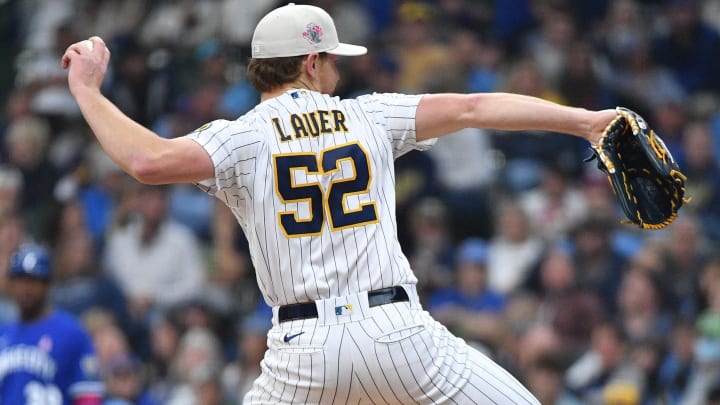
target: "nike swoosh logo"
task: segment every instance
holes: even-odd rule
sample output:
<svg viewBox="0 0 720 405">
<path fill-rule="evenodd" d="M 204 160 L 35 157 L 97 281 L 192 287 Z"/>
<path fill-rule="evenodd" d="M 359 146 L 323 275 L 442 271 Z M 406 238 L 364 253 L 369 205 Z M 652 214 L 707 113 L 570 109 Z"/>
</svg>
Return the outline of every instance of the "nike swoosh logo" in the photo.
<svg viewBox="0 0 720 405">
<path fill-rule="evenodd" d="M 284 342 L 288 342 L 296 337 L 297 337 L 303 334 L 304 332 L 305 331 L 294 334 L 291 335 L 287 334 L 283 337 Z"/>
</svg>

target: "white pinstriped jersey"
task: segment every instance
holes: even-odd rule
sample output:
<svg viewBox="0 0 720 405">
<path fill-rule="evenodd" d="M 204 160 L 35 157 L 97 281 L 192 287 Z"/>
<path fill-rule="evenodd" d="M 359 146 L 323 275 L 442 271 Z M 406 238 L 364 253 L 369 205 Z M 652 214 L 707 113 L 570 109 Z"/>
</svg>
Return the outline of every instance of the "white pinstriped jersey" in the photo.
<svg viewBox="0 0 720 405">
<path fill-rule="evenodd" d="M 248 239 L 259 286 L 268 304 L 273 306 L 318 300 L 403 284 L 417 283 L 396 236 L 394 158 L 414 149 L 427 149 L 435 141 L 415 142 L 415 114 L 421 95 L 375 94 L 344 100 L 308 90 L 290 90 L 280 96 L 263 102 L 235 121 L 216 120 L 188 135 L 205 148 L 215 164 L 215 177 L 198 185 L 226 203 L 232 210 Z"/>
<path fill-rule="evenodd" d="M 273 309 L 273 326 L 268 335 L 268 349 L 261 364 L 262 372 L 242 401 L 248 405 L 381 403 L 426 405 L 438 403 L 515 405 L 540 403 L 506 371 L 456 337 L 421 308 L 415 286 L 417 281 L 399 245 L 396 234 L 394 158 L 413 149 L 426 149 L 434 142 L 418 143 L 415 139 L 415 114 L 421 96 L 375 94 L 348 101 L 305 90 L 294 90 L 264 102 L 236 121 L 216 120 L 188 135 L 206 149 L 215 164 L 215 177 L 198 185 L 228 204 L 247 236 L 260 289 Z M 371 305 L 366 291 L 399 285 L 408 295 L 408 300 L 387 305 Z M 314 301 L 318 317 L 280 320 L 280 305 Z"/>
</svg>

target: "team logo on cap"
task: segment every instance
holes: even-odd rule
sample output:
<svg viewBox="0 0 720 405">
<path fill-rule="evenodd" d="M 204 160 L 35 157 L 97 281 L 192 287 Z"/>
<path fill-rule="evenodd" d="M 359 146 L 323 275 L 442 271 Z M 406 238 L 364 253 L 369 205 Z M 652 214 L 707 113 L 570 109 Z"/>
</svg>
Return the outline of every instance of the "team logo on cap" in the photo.
<svg viewBox="0 0 720 405">
<path fill-rule="evenodd" d="M 313 23 L 309 23 L 306 28 L 302 35 L 306 40 L 312 44 L 317 44 L 321 42 L 323 34 L 323 29 L 318 25 Z"/>
</svg>

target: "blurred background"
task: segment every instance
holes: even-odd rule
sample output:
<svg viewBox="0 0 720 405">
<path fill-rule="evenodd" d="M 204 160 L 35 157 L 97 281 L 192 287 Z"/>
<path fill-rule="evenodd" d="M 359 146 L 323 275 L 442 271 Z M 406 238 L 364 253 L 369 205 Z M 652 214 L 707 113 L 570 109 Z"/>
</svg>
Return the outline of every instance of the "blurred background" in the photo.
<svg viewBox="0 0 720 405">
<path fill-rule="evenodd" d="M 511 371 L 545 404 L 720 404 L 720 0 L 320 0 L 307 3 L 324 7 L 335 19 L 341 40 L 370 47 L 366 56 L 341 59 L 337 96 L 352 97 L 369 92 L 516 92 L 593 110 L 623 105 L 643 114 L 668 145 L 688 179 L 687 190 L 693 201 L 665 231 L 643 231 L 618 223 L 623 216 L 605 179 L 593 163 L 582 162 L 590 154 L 585 141 L 553 133 L 509 133 L 472 129 L 441 139 L 431 151 L 412 153 L 396 161 L 400 241 L 419 278 L 423 303 L 439 320 Z M 238 404 L 259 370 L 271 314 L 259 295 L 245 240 L 229 210 L 193 186 L 146 187 L 125 175 L 99 148 L 68 91 L 60 57 L 69 44 L 96 34 L 104 38 L 113 53 L 103 92 L 128 115 L 165 138 L 179 137 L 216 118 L 236 119 L 254 106 L 259 96 L 244 78 L 252 32 L 261 15 L 285 2 L 270 0 L 0 0 L 0 237 L 0 269 L 5 269 L 10 253 L 23 241 L 33 240 L 50 246 L 54 259 L 53 305 L 78 315 L 94 339 L 110 400 L 142 404 Z M 15 308 L 5 295 L 5 279 L 0 276 L 0 325 L 16 319 Z"/>
</svg>

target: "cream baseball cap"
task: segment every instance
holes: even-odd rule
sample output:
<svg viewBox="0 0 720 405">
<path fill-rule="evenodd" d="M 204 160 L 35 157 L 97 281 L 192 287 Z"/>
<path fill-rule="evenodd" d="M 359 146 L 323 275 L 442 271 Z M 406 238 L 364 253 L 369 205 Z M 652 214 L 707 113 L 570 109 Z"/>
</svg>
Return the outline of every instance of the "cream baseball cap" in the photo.
<svg viewBox="0 0 720 405">
<path fill-rule="evenodd" d="M 260 20 L 255 29 L 251 44 L 251 51 L 252 57 L 257 59 L 296 56 L 309 54 L 313 52 L 325 52 L 336 55 L 353 56 L 365 54 L 368 50 L 362 46 L 348 44 L 339 42 L 335 25 L 331 16 L 321 8 L 308 5 L 297 5 L 291 3 L 285 6 L 277 8 L 271 11 Z"/>
</svg>

